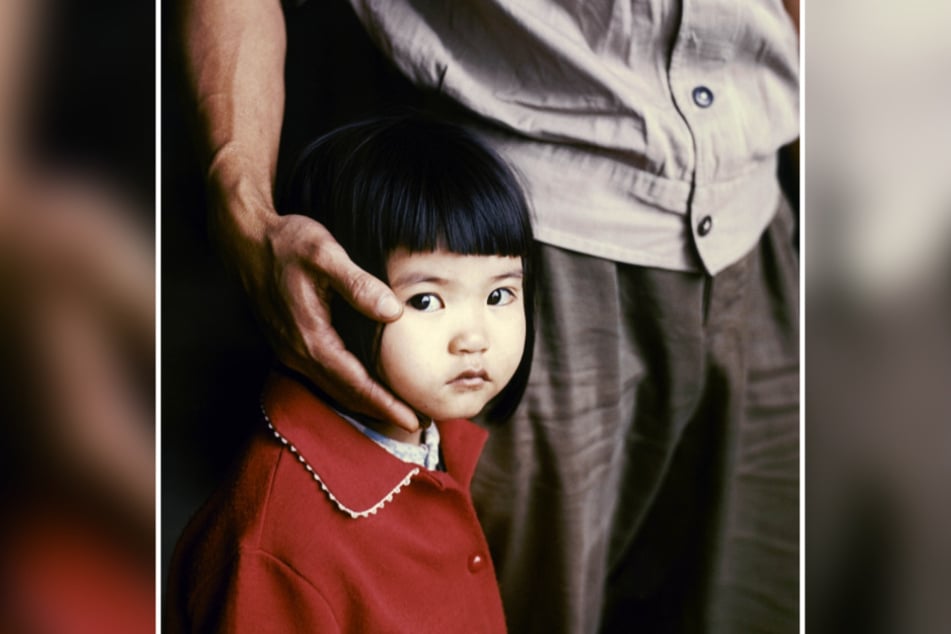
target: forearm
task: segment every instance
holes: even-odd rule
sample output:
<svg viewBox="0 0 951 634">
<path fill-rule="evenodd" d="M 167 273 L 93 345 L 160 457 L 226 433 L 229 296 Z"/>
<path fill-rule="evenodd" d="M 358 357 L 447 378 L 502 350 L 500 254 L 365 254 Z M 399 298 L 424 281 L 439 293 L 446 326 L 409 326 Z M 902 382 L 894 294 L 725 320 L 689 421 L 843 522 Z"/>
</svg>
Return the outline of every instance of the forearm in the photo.
<svg viewBox="0 0 951 634">
<path fill-rule="evenodd" d="M 28 0 L 6 0 L 0 3 L 0 235 L 9 230 L 6 226 L 10 216 L 16 213 L 18 205 L 13 191 L 23 189 L 22 182 L 26 166 L 24 144 L 29 140 L 25 135 L 30 129 L 30 120 L 37 56 L 44 43 L 40 37 L 43 33 L 41 28 L 45 6 L 40 3 Z"/>
<path fill-rule="evenodd" d="M 794 24 L 794 25 L 798 35 L 800 32 L 800 0 L 783 0 L 783 5 Z"/>
<path fill-rule="evenodd" d="M 415 413 L 371 378 L 359 361 L 347 351 L 331 323 L 330 298 L 337 294 L 372 318 L 388 322 L 399 317 L 401 306 L 386 285 L 356 266 L 323 225 L 300 214 L 278 215 L 274 207 L 273 191 L 284 104 L 284 63 L 286 52 L 286 37 L 280 0 L 185 0 L 184 33 L 188 75 L 209 150 L 209 180 L 212 196 L 212 232 L 225 259 L 238 275 L 278 360 L 303 373 L 336 400 L 373 417 L 390 420 L 411 432 L 419 427 Z"/>
<path fill-rule="evenodd" d="M 216 204 L 212 205 L 212 218 L 217 236 L 228 257 L 244 249 L 242 245 L 261 242 L 268 222 L 274 217 L 273 188 L 284 105 L 284 63 L 286 51 L 286 37 L 282 11 L 278 0 L 185 0 L 183 20 L 186 68 L 207 150 L 208 179 Z"/>
</svg>

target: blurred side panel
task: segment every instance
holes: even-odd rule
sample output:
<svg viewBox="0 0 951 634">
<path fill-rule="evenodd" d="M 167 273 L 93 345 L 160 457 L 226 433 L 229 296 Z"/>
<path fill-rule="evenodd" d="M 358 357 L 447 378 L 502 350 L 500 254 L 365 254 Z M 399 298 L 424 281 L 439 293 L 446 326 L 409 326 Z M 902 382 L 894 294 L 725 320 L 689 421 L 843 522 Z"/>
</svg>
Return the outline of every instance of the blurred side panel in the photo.
<svg viewBox="0 0 951 634">
<path fill-rule="evenodd" d="M 946 632 L 951 630 L 951 425 L 951 163 L 947 156 L 951 141 L 951 4 L 916 1 L 897 3 L 848 1 L 808 3 L 805 24 L 806 82 L 805 168 L 806 356 L 806 623 L 809 632 Z"/>
<path fill-rule="evenodd" d="M 154 632 L 155 409 L 154 124 L 154 4 L 137 0 L 6 0 L 0 4 L 0 423 L 3 427 L 0 455 L 0 632 Z"/>
</svg>

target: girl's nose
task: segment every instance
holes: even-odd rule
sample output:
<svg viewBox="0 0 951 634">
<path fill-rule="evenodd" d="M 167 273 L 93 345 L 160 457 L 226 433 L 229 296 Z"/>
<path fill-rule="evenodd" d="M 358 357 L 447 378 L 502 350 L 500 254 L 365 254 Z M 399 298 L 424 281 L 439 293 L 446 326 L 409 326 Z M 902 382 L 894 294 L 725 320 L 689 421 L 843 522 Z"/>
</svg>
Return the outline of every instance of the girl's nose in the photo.
<svg viewBox="0 0 951 634">
<path fill-rule="evenodd" d="M 468 354 L 485 352 L 488 348 L 488 338 L 481 324 L 471 323 L 459 329 L 457 333 L 451 338 L 449 348 L 451 354 Z"/>
</svg>

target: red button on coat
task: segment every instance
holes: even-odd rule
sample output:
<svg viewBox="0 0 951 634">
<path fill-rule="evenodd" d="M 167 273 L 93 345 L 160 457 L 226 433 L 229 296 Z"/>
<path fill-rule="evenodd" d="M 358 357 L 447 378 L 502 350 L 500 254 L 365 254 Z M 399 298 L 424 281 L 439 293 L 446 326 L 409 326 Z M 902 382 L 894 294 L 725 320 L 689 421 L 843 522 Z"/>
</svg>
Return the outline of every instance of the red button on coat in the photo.
<svg viewBox="0 0 951 634">
<path fill-rule="evenodd" d="M 485 559 L 479 554 L 473 554 L 469 559 L 468 564 L 468 568 L 470 572 L 475 573 L 481 570 L 485 567 Z"/>
</svg>

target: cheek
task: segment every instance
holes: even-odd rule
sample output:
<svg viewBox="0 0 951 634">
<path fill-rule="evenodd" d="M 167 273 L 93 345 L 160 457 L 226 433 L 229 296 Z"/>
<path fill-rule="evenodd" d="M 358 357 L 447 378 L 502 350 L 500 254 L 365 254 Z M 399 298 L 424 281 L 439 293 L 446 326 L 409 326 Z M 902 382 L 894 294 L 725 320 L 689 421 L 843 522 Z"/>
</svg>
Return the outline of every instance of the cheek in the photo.
<svg viewBox="0 0 951 634">
<path fill-rule="evenodd" d="M 400 336 L 399 329 L 394 324 L 385 326 L 381 335 L 380 346 L 380 351 L 378 363 L 380 372 L 387 381 L 391 382 L 402 374 L 402 367 L 399 362 L 403 355 L 403 345 L 405 341 L 404 337 Z"/>
<path fill-rule="evenodd" d="M 505 351 L 501 356 L 505 359 L 510 371 L 513 373 L 520 362 L 524 351 L 526 336 L 526 323 L 523 314 L 500 326 L 497 336 Z"/>
<path fill-rule="evenodd" d="M 418 378 L 427 366 L 427 357 L 431 355 L 431 349 L 434 344 L 433 338 L 426 328 L 403 318 L 384 327 L 380 345 L 379 369 L 381 374 L 394 390 L 399 392 L 410 382 Z"/>
</svg>

